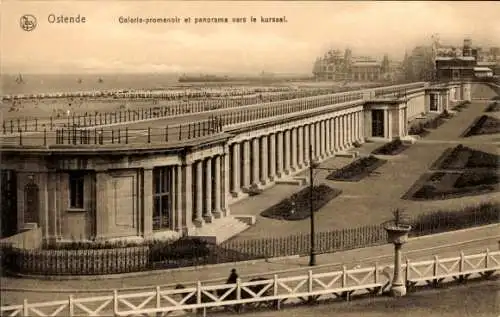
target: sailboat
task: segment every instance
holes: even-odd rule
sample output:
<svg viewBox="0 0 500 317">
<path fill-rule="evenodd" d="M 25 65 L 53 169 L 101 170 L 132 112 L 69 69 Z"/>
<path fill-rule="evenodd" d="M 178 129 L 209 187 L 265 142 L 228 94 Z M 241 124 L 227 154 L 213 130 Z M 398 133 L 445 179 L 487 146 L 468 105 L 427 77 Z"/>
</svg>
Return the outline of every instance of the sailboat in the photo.
<svg viewBox="0 0 500 317">
<path fill-rule="evenodd" d="M 22 76 L 19 72 L 19 74 L 15 81 L 16 81 L 17 84 L 22 84 L 26 82 L 24 81 Z"/>
<path fill-rule="evenodd" d="M 82 79 L 80 78 L 79 77 L 77 81 L 80 85 L 82 83 Z"/>
<path fill-rule="evenodd" d="M 99 78 L 98 81 L 98 83 L 103 83 L 103 79 L 101 78 Z"/>
</svg>

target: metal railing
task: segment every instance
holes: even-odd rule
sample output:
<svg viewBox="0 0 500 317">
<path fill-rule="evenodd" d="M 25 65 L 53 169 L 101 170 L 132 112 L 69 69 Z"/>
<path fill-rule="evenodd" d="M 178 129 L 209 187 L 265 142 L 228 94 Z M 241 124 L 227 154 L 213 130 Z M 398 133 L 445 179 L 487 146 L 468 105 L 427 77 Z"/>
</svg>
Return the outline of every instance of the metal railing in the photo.
<svg viewBox="0 0 500 317">
<path fill-rule="evenodd" d="M 411 83 L 386 87 L 372 88 L 360 87 L 340 90 L 330 88 L 314 89 L 299 91 L 291 91 L 274 94 L 251 96 L 244 96 L 237 98 L 212 99 L 191 101 L 165 106 L 155 106 L 143 109 L 129 110 L 121 110 L 109 112 L 103 112 L 85 113 L 81 115 L 72 114 L 71 116 L 61 117 L 52 117 L 41 119 L 19 118 L 2 121 L 2 132 L 4 135 L 22 132 L 40 132 L 44 129 L 51 131 L 58 128 L 66 128 L 74 126 L 85 127 L 91 127 L 124 123 L 199 113 L 216 110 L 231 109 L 252 105 L 266 104 L 278 102 L 297 102 L 304 98 L 313 97 L 328 97 L 335 94 L 343 95 L 353 93 L 358 94 L 364 89 L 374 89 L 376 94 L 387 94 L 390 92 L 403 91 L 420 87 L 423 83 Z"/>
</svg>

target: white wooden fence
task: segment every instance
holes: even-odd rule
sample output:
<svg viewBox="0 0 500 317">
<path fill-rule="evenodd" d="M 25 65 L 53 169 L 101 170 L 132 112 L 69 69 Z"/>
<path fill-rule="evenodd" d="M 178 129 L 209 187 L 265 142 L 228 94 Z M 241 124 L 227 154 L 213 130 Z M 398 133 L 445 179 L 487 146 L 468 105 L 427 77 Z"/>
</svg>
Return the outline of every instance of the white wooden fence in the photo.
<svg viewBox="0 0 500 317">
<path fill-rule="evenodd" d="M 162 289 L 158 286 L 155 290 L 129 294 L 115 290 L 113 295 L 82 298 L 75 298 L 71 295 L 65 300 L 37 303 L 29 303 L 26 299 L 22 305 L 3 306 L 0 310 L 2 316 L 157 316 L 165 316 L 172 312 L 189 311 L 200 309 L 206 314 L 207 309 L 236 308 L 246 305 L 267 305 L 277 310 L 286 301 L 292 300 L 307 301 L 330 297 L 340 297 L 348 301 L 353 293 L 363 293 L 380 294 L 390 286 L 393 266 L 375 266 L 348 270 L 345 266 L 341 271 L 318 273 L 311 271 L 307 274 L 289 277 L 280 277 L 275 274 L 273 278 L 244 282 L 238 280 L 236 284 L 203 285 L 199 281 L 196 286 L 180 289 Z M 440 259 L 436 256 L 433 260 L 414 262 L 408 260 L 402 266 L 407 285 L 412 290 L 415 286 L 428 284 L 435 285 L 447 281 L 464 281 L 471 276 L 489 277 L 500 270 L 500 251 L 491 252 L 487 250 L 481 254 L 466 255 L 462 253 L 456 257 Z"/>
</svg>

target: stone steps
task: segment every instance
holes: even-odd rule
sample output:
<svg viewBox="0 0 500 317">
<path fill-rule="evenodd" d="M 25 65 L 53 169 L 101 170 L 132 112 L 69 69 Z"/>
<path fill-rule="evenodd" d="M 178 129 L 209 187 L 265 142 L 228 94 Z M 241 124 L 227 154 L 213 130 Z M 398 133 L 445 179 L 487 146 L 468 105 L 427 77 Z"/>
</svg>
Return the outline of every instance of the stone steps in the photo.
<svg viewBox="0 0 500 317">
<path fill-rule="evenodd" d="M 213 219 L 212 223 L 206 223 L 201 227 L 196 229 L 192 237 L 197 237 L 203 240 L 208 241 L 211 243 L 219 244 L 227 240 L 245 230 L 250 227 L 247 220 L 244 222 L 232 216 L 222 218 L 218 219 Z M 254 221 L 250 221 L 250 223 L 254 224 Z"/>
</svg>

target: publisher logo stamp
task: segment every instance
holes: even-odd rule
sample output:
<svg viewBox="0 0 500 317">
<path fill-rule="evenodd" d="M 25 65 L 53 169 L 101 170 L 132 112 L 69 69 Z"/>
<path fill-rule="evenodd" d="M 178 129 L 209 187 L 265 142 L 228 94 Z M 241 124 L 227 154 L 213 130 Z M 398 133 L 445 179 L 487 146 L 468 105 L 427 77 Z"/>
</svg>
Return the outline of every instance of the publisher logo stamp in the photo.
<svg viewBox="0 0 500 317">
<path fill-rule="evenodd" d="M 27 15 L 23 15 L 20 19 L 20 24 L 21 28 L 25 31 L 31 31 L 35 29 L 37 25 L 37 21 L 36 17 L 30 14 L 25 14 Z"/>
</svg>

